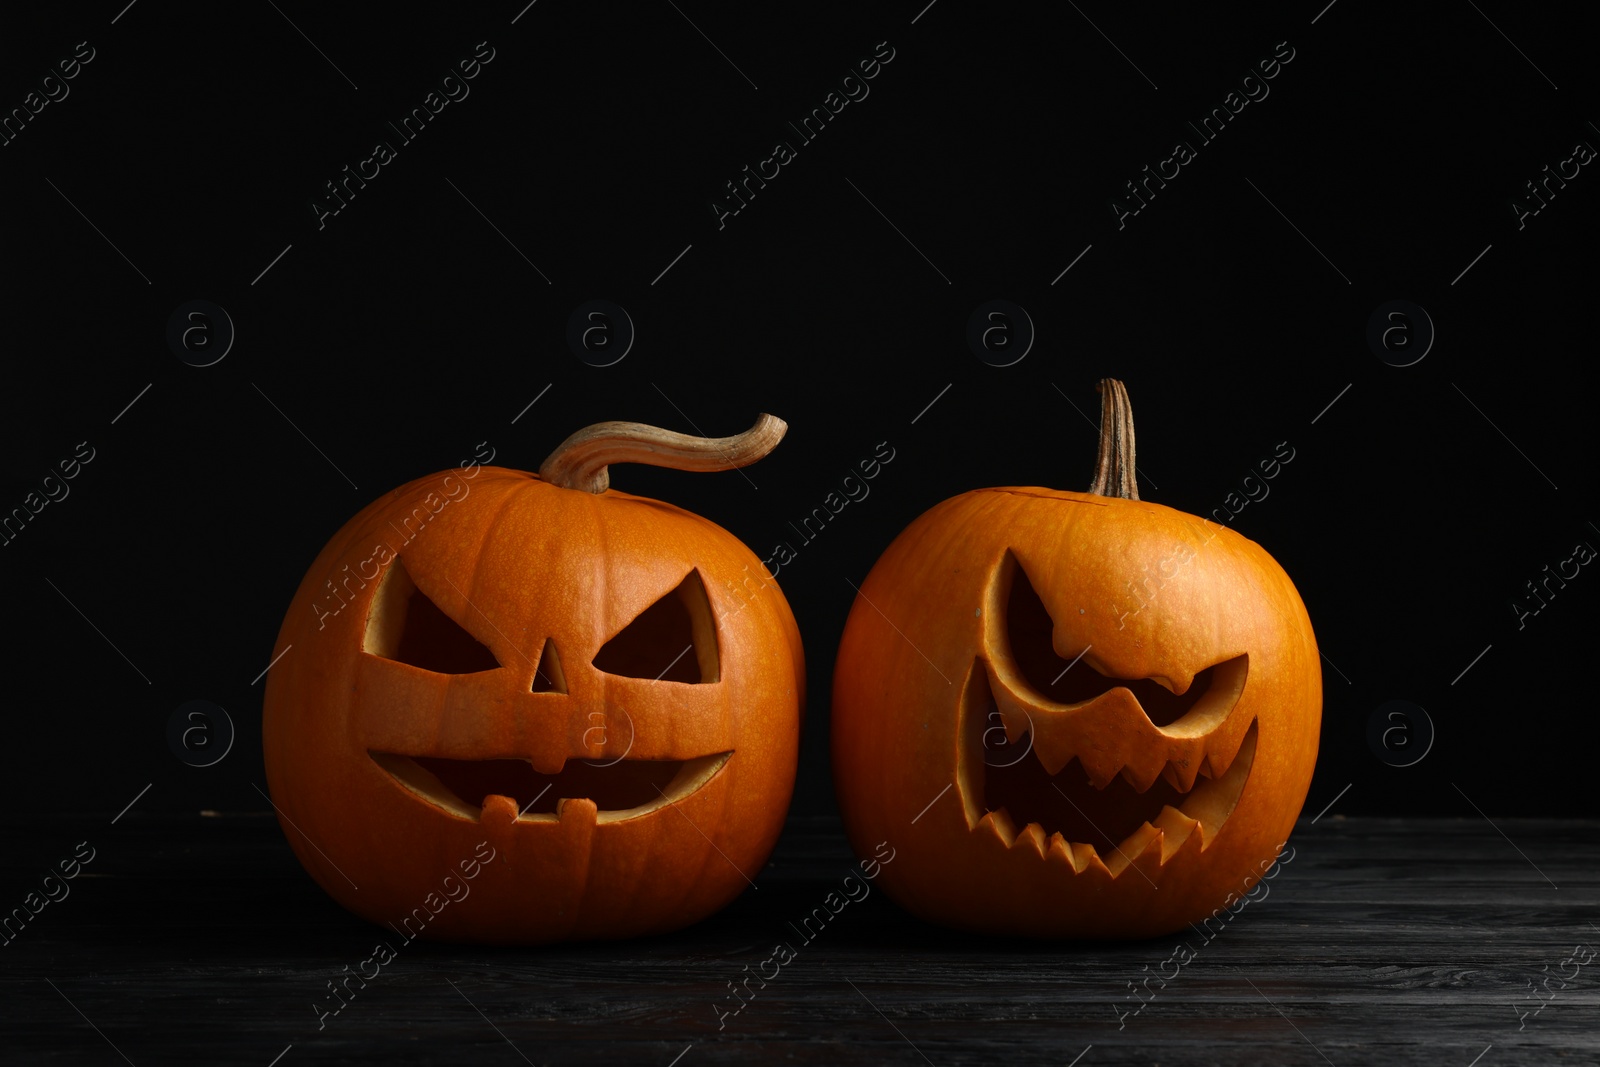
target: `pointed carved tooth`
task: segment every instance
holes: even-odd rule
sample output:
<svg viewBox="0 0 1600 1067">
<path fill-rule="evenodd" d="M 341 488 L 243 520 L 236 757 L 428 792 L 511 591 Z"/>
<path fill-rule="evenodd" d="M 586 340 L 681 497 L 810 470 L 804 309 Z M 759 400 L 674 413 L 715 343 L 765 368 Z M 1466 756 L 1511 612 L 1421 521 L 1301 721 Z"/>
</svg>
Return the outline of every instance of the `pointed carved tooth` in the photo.
<svg viewBox="0 0 1600 1067">
<path fill-rule="evenodd" d="M 1225 820 L 1231 807 L 1223 799 L 1223 788 L 1216 779 L 1206 775 L 1198 781 L 1195 789 L 1183 798 L 1180 809 L 1184 815 L 1198 820 L 1200 824 L 1199 838 L 1207 846 Z"/>
<path fill-rule="evenodd" d="M 1162 831 L 1163 835 L 1161 855 L 1161 861 L 1164 865 L 1183 845 L 1191 834 L 1200 826 L 1199 822 L 1170 805 L 1165 805 L 1154 821 L 1154 825 Z"/>
<path fill-rule="evenodd" d="M 1236 758 L 1250 722 L 1245 720 L 1242 725 L 1226 724 L 1215 731 L 1204 740 L 1205 752 L 1202 769 L 1210 778 L 1219 778 L 1226 774 Z"/>
<path fill-rule="evenodd" d="M 1107 877 L 1114 876 L 1106 862 L 1100 857 L 1092 844 L 1072 841 L 1071 846 L 1075 859 L 1079 865 L 1076 869 L 1081 873 L 1095 874 L 1096 869 L 1101 874 Z"/>
<path fill-rule="evenodd" d="M 1074 754 L 1074 747 L 1069 738 L 1069 732 L 1064 730 L 1046 729 L 1032 734 L 1033 755 L 1051 777 L 1061 772 L 1072 759 Z"/>
<path fill-rule="evenodd" d="M 1193 789 L 1196 777 L 1201 769 L 1201 760 L 1190 756 L 1182 756 L 1167 761 L 1162 770 L 1162 776 L 1174 789 L 1186 793 Z"/>
<path fill-rule="evenodd" d="M 1007 744 L 1013 745 L 1018 744 L 1023 736 L 1031 733 L 1033 729 L 1033 718 L 1024 708 L 1009 701 L 997 701 L 996 705 L 1005 734 Z"/>
<path fill-rule="evenodd" d="M 1075 873 L 1081 872 L 1083 868 L 1083 863 L 1075 854 L 1074 846 L 1064 838 L 1058 831 L 1049 837 L 1049 846 L 1046 858 L 1047 862 L 1066 865 Z"/>
<path fill-rule="evenodd" d="M 1208 847 L 1232 811 L 1252 771 L 1256 744 L 1256 728 L 1252 723 L 1227 774 L 1220 778 L 1208 778 L 1197 786 L 1181 803 L 1183 814 L 1199 820 L 1202 847 Z"/>
<path fill-rule="evenodd" d="M 1214 780 L 1222 776 L 1231 762 L 1224 752 L 1208 750 L 1202 760 L 1201 773 L 1206 777 Z"/>
<path fill-rule="evenodd" d="M 1127 867 L 1139 861 L 1144 854 L 1153 848 L 1159 848 L 1163 836 L 1162 831 L 1147 821 L 1141 825 L 1118 844 L 1106 864 L 1113 876 L 1120 876 Z"/>
<path fill-rule="evenodd" d="M 1124 762 L 1117 754 L 1103 749 L 1080 752 L 1077 757 L 1088 777 L 1090 784 L 1096 789 L 1104 789 L 1121 771 Z"/>
<path fill-rule="evenodd" d="M 1164 763 L 1150 764 L 1147 760 L 1142 767 L 1131 763 L 1120 771 L 1120 776 L 1139 793 L 1145 793 L 1161 775 Z"/>
<path fill-rule="evenodd" d="M 1184 787 L 1178 769 L 1171 760 L 1163 766 L 1161 777 L 1176 790 L 1183 792 L 1187 791 Z"/>
<path fill-rule="evenodd" d="M 1135 752 L 1128 756 L 1125 778 L 1141 792 L 1147 791 L 1164 772 L 1168 759 L 1162 748 L 1154 745 L 1134 745 Z"/>
<path fill-rule="evenodd" d="M 1092 735 L 1099 739 L 1089 748 L 1079 748 L 1075 754 L 1095 788 L 1104 789 L 1126 765 L 1134 764 L 1137 779 L 1153 779 L 1160 769 L 1159 763 L 1152 767 L 1143 766 L 1137 753 L 1146 746 L 1140 740 L 1142 734 L 1155 732 L 1131 691 L 1125 687 L 1116 687 L 1097 696 L 1073 713 L 1073 717 L 1063 720 L 1061 733 L 1079 733 L 1081 728 L 1067 725 L 1077 720 L 1087 723 L 1121 724 L 1118 728 L 1095 731 Z"/>
<path fill-rule="evenodd" d="M 1041 825 L 1035 821 L 1027 825 L 1017 836 L 1010 847 L 1032 848 L 1042 860 L 1045 856 L 1046 838 Z"/>
<path fill-rule="evenodd" d="M 980 820 L 977 829 L 982 830 L 985 826 L 1009 848 L 1014 843 L 1016 836 L 1016 830 L 1014 821 L 1006 808 L 1002 807 L 989 812 Z"/>
<path fill-rule="evenodd" d="M 1254 715 L 1241 714 L 1237 704 L 1242 698 L 1248 674 L 1248 655 L 1242 655 L 1216 665 L 1211 685 L 1195 707 L 1206 705 L 1210 713 L 1201 717 L 1206 720 L 1217 719 L 1216 724 L 1194 739 L 1202 745 L 1204 754 L 1202 772 L 1214 778 L 1224 775 L 1235 759 L 1246 732 L 1254 719 Z"/>
</svg>

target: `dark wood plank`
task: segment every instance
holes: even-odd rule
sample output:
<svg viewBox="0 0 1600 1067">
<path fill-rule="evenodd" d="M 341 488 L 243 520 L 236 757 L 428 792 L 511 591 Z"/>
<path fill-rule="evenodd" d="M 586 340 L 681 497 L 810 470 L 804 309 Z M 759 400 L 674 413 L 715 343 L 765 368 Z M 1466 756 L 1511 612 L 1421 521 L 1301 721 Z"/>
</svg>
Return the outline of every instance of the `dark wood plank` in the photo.
<svg viewBox="0 0 1600 1067">
<path fill-rule="evenodd" d="M 814 908 L 854 862 L 835 821 L 794 820 L 759 883 L 720 915 L 688 931 L 646 940 L 526 950 L 411 943 L 338 1014 L 317 1020 L 327 980 L 363 959 L 385 932 L 343 912 L 303 874 L 270 816 L 166 819 L 131 814 L 117 823 L 56 819 L 8 825 L 0 903 L 11 908 L 82 839 L 97 851 L 66 899 L 50 904 L 2 949 L 4 1063 L 169 1063 L 330 1064 L 370 1059 L 402 1064 L 635 1063 L 737 1063 L 1070 1064 L 1302 1064 L 1507 1064 L 1600 1063 L 1600 957 L 1544 1003 L 1528 992 L 1580 943 L 1600 949 L 1600 821 L 1536 821 L 1326 819 L 1297 829 L 1294 856 L 1260 899 L 1211 940 L 1187 936 L 1198 954 L 1137 1013 L 1129 984 L 1157 974 L 1183 936 L 1120 944 L 1044 944 L 958 935 L 918 923 L 877 892 L 847 908 L 807 944 L 787 925 Z M 729 988 L 783 941 L 798 955 L 736 1013 Z"/>
</svg>

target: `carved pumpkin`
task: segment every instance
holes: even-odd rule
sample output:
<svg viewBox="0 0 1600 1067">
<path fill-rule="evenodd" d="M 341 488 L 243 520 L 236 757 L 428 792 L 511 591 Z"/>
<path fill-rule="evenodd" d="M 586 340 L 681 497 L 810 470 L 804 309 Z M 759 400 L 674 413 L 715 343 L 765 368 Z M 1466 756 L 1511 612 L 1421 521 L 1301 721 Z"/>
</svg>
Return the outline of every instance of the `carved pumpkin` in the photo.
<svg viewBox="0 0 1600 1067">
<path fill-rule="evenodd" d="M 861 856 L 887 839 L 900 857 L 879 882 L 901 905 L 925 919 L 970 930 L 1034 936 L 1118 938 L 1152 936 L 1184 928 L 1241 895 L 1267 870 L 1291 830 L 1309 788 L 1318 745 L 1321 705 L 1319 655 L 1307 613 L 1291 581 L 1265 550 L 1229 529 L 1136 497 L 1132 419 L 1122 384 L 1103 381 L 1101 456 L 1090 493 L 1019 487 L 977 490 L 945 501 L 921 516 L 891 544 L 863 583 L 844 630 L 834 678 L 832 742 L 836 787 L 850 841 Z"/>
<path fill-rule="evenodd" d="M 264 752 L 270 792 L 289 842 L 311 876 L 346 908 L 408 936 L 521 944 L 666 932 L 699 920 L 731 901 L 761 869 L 781 830 L 796 770 L 804 675 L 800 638 L 789 606 L 750 550 L 718 525 L 670 505 L 608 489 L 607 463 L 643 462 L 689 470 L 723 470 L 753 462 L 780 441 L 786 424 L 765 414 L 751 431 L 710 441 L 629 423 L 600 423 L 568 438 L 535 474 L 474 463 L 414 481 L 368 506 L 332 539 L 301 583 L 278 638 L 264 706 Z"/>
</svg>

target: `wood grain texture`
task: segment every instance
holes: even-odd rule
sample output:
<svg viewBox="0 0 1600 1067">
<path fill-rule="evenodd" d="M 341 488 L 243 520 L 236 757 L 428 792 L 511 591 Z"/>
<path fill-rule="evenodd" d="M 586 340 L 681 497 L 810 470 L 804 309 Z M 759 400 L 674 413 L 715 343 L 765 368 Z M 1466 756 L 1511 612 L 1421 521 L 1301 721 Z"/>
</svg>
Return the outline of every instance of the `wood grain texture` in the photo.
<svg viewBox="0 0 1600 1067">
<path fill-rule="evenodd" d="M 303 874 L 271 817 L 155 818 L 132 813 L 119 822 L 60 819 L 7 825 L 0 907 L 15 908 L 80 840 L 97 850 L 64 899 L 47 905 L 0 950 L 0 1062 L 15 1064 L 178 1063 L 298 1065 L 370 1061 L 394 1064 L 826 1064 L 1187 1065 L 1288 1064 L 1503 1065 L 1600 1062 L 1600 957 L 1559 983 L 1553 978 L 1578 944 L 1600 950 L 1600 821 L 1385 820 L 1326 817 L 1296 829 L 1293 857 L 1259 898 L 1208 940 L 1197 933 L 1130 944 L 1035 944 L 956 935 L 916 922 L 876 891 L 844 907 L 808 941 L 795 927 L 857 868 L 832 820 L 794 820 L 755 889 L 713 919 L 670 937 L 532 950 L 407 943 L 342 911 Z M 330 1007 L 326 983 L 368 957 L 376 941 L 387 940 L 398 956 L 319 1028 L 314 1002 Z M 780 941 L 796 954 L 736 1015 L 728 984 L 756 971 Z M 1158 974 L 1181 940 L 1196 954 L 1135 1016 L 1128 984 Z M 1552 994 L 1537 1000 L 1528 986 L 1548 977 Z"/>
</svg>

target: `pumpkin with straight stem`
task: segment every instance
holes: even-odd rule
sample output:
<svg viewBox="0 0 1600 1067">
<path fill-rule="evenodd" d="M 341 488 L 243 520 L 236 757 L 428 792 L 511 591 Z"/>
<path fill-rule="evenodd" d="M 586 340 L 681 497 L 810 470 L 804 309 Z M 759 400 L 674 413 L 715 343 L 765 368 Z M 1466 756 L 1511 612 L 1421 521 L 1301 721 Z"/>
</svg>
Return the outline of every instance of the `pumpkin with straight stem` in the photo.
<svg viewBox="0 0 1600 1067">
<path fill-rule="evenodd" d="M 862 584 L 844 630 L 833 679 L 832 754 L 837 792 L 849 838 L 860 856 L 887 839 L 899 856 L 879 882 L 892 899 L 925 919 L 970 930 L 1032 936 L 1113 938 L 1153 936 L 1181 929 L 1230 904 L 1262 877 L 1285 842 L 1308 792 L 1318 747 L 1321 706 L 1320 657 L 1306 610 L 1288 575 L 1259 544 L 1215 523 L 1137 498 L 1133 420 L 1123 384 L 1104 380 L 1099 464 L 1087 494 L 1024 486 L 974 490 L 934 506 L 893 541 Z"/>
</svg>

